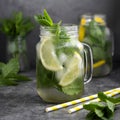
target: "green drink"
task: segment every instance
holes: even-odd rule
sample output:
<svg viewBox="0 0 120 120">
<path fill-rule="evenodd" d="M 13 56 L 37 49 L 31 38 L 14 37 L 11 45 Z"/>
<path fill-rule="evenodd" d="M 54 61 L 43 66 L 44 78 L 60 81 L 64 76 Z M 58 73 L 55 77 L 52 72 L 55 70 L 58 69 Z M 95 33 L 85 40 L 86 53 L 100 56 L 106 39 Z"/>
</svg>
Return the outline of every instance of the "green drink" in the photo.
<svg viewBox="0 0 120 120">
<path fill-rule="evenodd" d="M 87 79 L 88 82 L 91 78 L 91 73 L 89 76 L 85 77 L 84 66 L 85 68 L 84 62 L 85 58 L 84 48 L 83 44 L 79 42 L 78 37 L 78 29 L 76 25 L 62 25 L 58 24 L 56 25 L 48 26 L 42 25 L 40 31 L 41 29 L 40 36 L 40 42 L 39 42 L 36 47 L 37 55 L 36 73 L 37 71 L 37 91 L 40 96 L 44 101 L 48 102 L 57 103 L 64 102 L 75 99 L 80 98 L 83 93 L 84 89 L 84 79 Z M 89 63 L 87 62 L 89 61 L 85 62 L 85 63 Z"/>
<path fill-rule="evenodd" d="M 96 77 L 101 77 L 107 75 L 111 72 L 112 68 L 112 63 L 113 47 L 113 38 L 111 33 L 109 29 L 106 24 L 105 20 L 105 16 L 103 15 L 93 15 L 95 16 L 87 15 L 83 15 L 81 19 L 80 27 L 79 32 L 79 39 L 80 41 L 85 43 L 89 45 L 92 49 L 93 55 L 93 64 L 94 62 L 93 69 L 93 76 Z"/>
</svg>

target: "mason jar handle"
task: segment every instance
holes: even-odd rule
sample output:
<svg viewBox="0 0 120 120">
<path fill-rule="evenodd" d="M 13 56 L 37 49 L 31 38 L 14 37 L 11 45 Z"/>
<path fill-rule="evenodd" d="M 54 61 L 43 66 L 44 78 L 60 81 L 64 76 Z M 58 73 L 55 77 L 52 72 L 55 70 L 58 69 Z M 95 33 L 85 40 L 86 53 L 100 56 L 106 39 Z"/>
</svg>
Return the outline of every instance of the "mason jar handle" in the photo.
<svg viewBox="0 0 120 120">
<path fill-rule="evenodd" d="M 85 69 L 84 80 L 84 84 L 85 84 L 91 81 L 92 77 L 93 69 L 93 58 L 92 51 L 89 45 L 88 45 L 84 43 L 82 43 L 84 47 L 85 63 Z"/>
</svg>

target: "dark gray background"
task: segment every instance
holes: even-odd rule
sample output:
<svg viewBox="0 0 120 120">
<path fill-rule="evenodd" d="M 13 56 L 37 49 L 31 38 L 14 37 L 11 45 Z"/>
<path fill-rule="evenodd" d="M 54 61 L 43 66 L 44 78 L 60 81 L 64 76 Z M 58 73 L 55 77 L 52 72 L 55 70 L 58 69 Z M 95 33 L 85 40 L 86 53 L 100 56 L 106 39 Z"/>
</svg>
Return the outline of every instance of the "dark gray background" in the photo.
<svg viewBox="0 0 120 120">
<path fill-rule="evenodd" d="M 120 39 L 120 13 L 119 15 L 120 7 L 120 1 L 118 0 L 0 0 L 0 18 L 4 18 L 8 17 L 15 11 L 22 11 L 24 14 L 24 16 L 30 16 L 32 20 L 36 25 L 35 29 L 28 35 L 26 39 L 27 45 L 27 52 L 31 68 L 35 68 L 35 56 L 36 58 L 35 47 L 36 44 L 39 40 L 39 25 L 34 21 L 33 16 L 42 12 L 45 7 L 49 13 L 54 20 L 56 22 L 60 20 L 61 20 L 65 23 L 72 23 L 79 24 L 79 19 L 82 14 L 89 13 L 93 13 L 91 14 L 97 13 L 106 14 L 107 20 L 108 25 L 113 32 L 114 33 L 115 49 L 115 53 L 113 61 L 115 62 L 119 62 L 120 60 Z M 0 34 L 0 61 L 5 61 L 6 59 L 6 51 L 5 53 L 6 47 L 6 41 L 5 37 L 1 32 Z"/>
</svg>

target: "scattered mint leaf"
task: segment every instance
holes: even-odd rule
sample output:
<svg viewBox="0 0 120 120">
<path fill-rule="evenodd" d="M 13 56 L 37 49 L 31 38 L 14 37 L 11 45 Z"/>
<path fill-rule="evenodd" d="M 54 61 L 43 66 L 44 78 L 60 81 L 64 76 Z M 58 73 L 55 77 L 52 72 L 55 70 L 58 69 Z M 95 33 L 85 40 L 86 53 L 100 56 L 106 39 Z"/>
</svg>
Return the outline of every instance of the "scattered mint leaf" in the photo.
<svg viewBox="0 0 120 120">
<path fill-rule="evenodd" d="M 17 74 L 19 70 L 19 63 L 17 58 L 13 58 L 15 59 L 11 59 L 7 64 L 2 67 L 2 73 L 4 77 L 10 76 L 8 75 L 10 74 Z"/>
<path fill-rule="evenodd" d="M 120 102 L 120 97 L 116 98 L 105 95 L 103 92 L 99 92 L 98 95 L 98 96 L 101 100 L 102 101 L 106 102 L 106 100 L 108 100 L 115 104 L 119 104 Z"/>
<path fill-rule="evenodd" d="M 106 106 L 105 105 L 99 102 L 92 102 L 92 103 L 84 105 L 84 107 L 86 110 L 95 111 L 95 109 L 102 109 Z"/>
<path fill-rule="evenodd" d="M 5 64 L 0 62 L 0 75 L 2 73 L 2 69 Z"/>
<path fill-rule="evenodd" d="M 113 112 L 114 112 L 115 106 L 115 104 L 108 100 L 106 100 L 106 104 L 107 103 L 109 109 Z"/>
<path fill-rule="evenodd" d="M 104 115 L 101 119 L 102 120 L 113 120 L 114 114 L 114 112 L 113 112 L 109 109 L 107 105 L 106 106 L 103 111 Z"/>
<path fill-rule="evenodd" d="M 32 80 L 30 78 L 24 75 L 22 75 L 18 74 L 19 70 L 20 66 L 19 68 L 19 63 L 17 58 L 12 58 L 7 64 L 1 63 L 0 64 L 0 86 L 9 86 L 18 85 L 19 82 L 23 81 L 27 81 Z"/>
<path fill-rule="evenodd" d="M 86 119 L 87 120 L 102 120 L 96 116 L 95 112 L 91 111 L 87 114 Z"/>
<path fill-rule="evenodd" d="M 14 80 L 18 82 L 23 81 L 27 81 L 32 80 L 28 77 L 23 75 L 17 74 L 11 74 L 11 76 L 10 74 L 8 78 L 11 78 L 16 79 Z"/>
<path fill-rule="evenodd" d="M 102 109 L 99 109 L 95 108 L 95 112 L 98 117 L 103 117 L 104 113 L 103 114 Z"/>
<path fill-rule="evenodd" d="M 0 62 L 0 70 L 5 64 L 4 63 Z"/>
<path fill-rule="evenodd" d="M 0 76 L 0 86 L 8 86 L 12 85 L 13 86 L 19 84 L 14 80 L 16 79 L 10 78 L 6 78 L 1 75 Z"/>
<path fill-rule="evenodd" d="M 91 111 L 87 114 L 86 119 L 87 120 L 113 120 L 114 113 L 115 109 L 115 105 L 120 104 L 120 99 L 119 97 L 117 98 L 110 97 L 101 92 L 99 92 L 98 94 L 98 98 L 103 102 L 94 102 L 83 106 L 84 108 L 85 109 Z"/>
</svg>

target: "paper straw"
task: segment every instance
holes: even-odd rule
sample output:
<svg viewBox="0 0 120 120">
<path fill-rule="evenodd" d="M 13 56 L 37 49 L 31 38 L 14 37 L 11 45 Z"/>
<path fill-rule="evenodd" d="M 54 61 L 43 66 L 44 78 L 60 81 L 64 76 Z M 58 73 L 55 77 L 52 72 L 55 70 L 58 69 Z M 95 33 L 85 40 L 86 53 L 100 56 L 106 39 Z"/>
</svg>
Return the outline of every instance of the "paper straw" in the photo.
<svg viewBox="0 0 120 120">
<path fill-rule="evenodd" d="M 76 107 L 72 108 L 68 110 L 68 113 L 71 113 L 76 112 L 82 109 L 83 109 L 83 105 L 86 104 L 92 103 L 93 102 L 97 102 L 102 101 L 98 98 L 93 100 L 92 100 L 83 104 Z M 114 91 L 108 94 L 108 96 L 114 96 L 120 93 L 120 90 L 114 90 Z"/>
<path fill-rule="evenodd" d="M 93 94 L 95 95 L 90 95 L 90 96 L 79 99 L 68 102 L 60 104 L 50 107 L 46 108 L 45 111 L 48 112 L 57 110 L 63 108 L 73 105 L 83 102 L 94 99 L 95 98 L 97 98 L 97 94 Z M 114 91 L 115 90 L 120 90 L 120 88 L 114 88 L 116 89 L 112 89 L 108 91 L 103 92 L 106 94 L 108 94 Z"/>
</svg>

